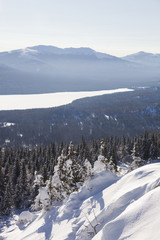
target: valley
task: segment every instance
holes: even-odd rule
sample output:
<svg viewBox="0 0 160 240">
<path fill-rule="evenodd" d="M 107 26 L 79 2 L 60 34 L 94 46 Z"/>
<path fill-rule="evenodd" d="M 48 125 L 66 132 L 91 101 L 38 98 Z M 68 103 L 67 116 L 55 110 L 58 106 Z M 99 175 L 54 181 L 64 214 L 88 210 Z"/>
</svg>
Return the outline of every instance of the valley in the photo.
<svg viewBox="0 0 160 240">
<path fill-rule="evenodd" d="M 67 105 L 53 108 L 20 110 L 4 111 L 0 111 L 0 117 L 1 121 L 0 126 L 0 133 L 1 137 L 0 142 L 2 146 L 13 146 L 26 145 L 47 144 L 53 140 L 57 143 L 73 141 L 74 143 L 78 143 L 83 135 L 88 142 L 93 138 L 97 139 L 109 136 L 118 136 L 120 137 L 125 136 L 129 137 L 138 136 L 144 133 L 146 130 L 150 132 L 159 131 L 160 127 L 160 90 L 157 86 L 152 88 L 136 88 L 134 91 L 117 93 L 79 99 Z"/>
</svg>

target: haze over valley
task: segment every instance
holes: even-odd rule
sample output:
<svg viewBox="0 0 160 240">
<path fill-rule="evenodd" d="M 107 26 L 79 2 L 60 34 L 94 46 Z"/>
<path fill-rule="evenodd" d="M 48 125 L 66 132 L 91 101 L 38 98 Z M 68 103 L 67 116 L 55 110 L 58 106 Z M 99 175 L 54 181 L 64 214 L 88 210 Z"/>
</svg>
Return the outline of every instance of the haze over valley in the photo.
<svg viewBox="0 0 160 240">
<path fill-rule="evenodd" d="M 67 48 L 63 49 L 52 46 L 45 46 L 41 45 L 41 46 L 30 47 L 23 49 L 0 53 L 0 94 L 31 94 L 44 93 L 59 92 L 82 91 L 88 91 L 107 90 L 119 88 L 129 88 L 141 86 L 154 86 L 159 83 L 160 69 L 160 54 L 155 54 L 140 52 L 140 53 L 122 58 L 115 57 L 108 54 L 97 52 L 89 48 Z"/>
</svg>

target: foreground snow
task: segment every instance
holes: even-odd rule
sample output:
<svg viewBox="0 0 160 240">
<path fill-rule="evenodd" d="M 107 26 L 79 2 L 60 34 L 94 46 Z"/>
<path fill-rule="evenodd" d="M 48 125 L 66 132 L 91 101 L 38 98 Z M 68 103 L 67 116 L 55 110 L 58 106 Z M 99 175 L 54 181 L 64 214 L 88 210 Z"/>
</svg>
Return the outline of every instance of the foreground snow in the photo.
<svg viewBox="0 0 160 240">
<path fill-rule="evenodd" d="M 87 97 L 91 97 L 98 96 L 106 94 L 111 94 L 116 93 L 133 91 L 133 89 L 123 88 L 119 89 L 109 90 L 96 91 L 84 92 L 67 92 L 43 94 L 20 95 L 0 95 L 0 110 L 17 110 L 28 109 L 45 108 L 56 107 L 71 103 L 75 100 Z"/>
<path fill-rule="evenodd" d="M 12 240 L 14 239 L 19 240 L 23 239 L 30 240 L 34 239 L 39 240 L 49 239 L 60 240 L 91 240 L 89 239 L 98 240 L 121 240 L 127 239 L 132 240 L 151 240 L 158 240 L 160 236 L 160 203 L 160 189 L 159 185 L 160 181 L 160 163 L 155 163 L 137 169 L 121 178 L 108 171 L 101 172 L 91 180 L 88 180 L 78 193 L 72 193 L 63 205 L 54 207 L 48 212 L 41 211 L 33 214 L 35 215 L 24 225 L 19 223 L 18 218 L 18 216 L 14 216 L 15 220 L 13 219 L 8 228 L 4 226 L 1 235 L 5 239 Z M 29 213 L 24 213 L 25 217 Z"/>
</svg>

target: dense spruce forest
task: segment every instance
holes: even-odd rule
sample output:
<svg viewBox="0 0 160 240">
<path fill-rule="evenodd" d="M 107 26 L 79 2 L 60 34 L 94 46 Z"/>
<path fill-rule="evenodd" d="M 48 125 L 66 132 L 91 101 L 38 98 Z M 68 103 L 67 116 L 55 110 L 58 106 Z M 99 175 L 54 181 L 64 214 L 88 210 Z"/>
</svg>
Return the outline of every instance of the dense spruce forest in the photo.
<svg viewBox="0 0 160 240">
<path fill-rule="evenodd" d="M 99 140 L 93 140 L 87 143 L 83 136 L 81 142 L 74 146 L 72 142 L 68 144 L 62 143 L 58 145 L 52 142 L 48 145 L 39 145 L 32 147 L 27 147 L 23 146 L 19 147 L 0 147 L 0 215 L 7 215 L 16 209 L 24 209 L 29 207 L 34 210 L 43 208 L 47 208 L 56 201 L 62 201 L 65 197 L 70 195 L 73 191 L 77 191 L 84 181 L 95 174 L 95 169 L 98 165 L 102 170 L 108 169 L 116 174 L 120 174 L 122 164 L 127 164 L 127 171 L 130 171 L 138 167 L 159 159 L 160 153 L 160 133 L 151 133 L 145 132 L 145 134 L 141 136 L 132 138 L 122 137 L 109 137 Z"/>
</svg>

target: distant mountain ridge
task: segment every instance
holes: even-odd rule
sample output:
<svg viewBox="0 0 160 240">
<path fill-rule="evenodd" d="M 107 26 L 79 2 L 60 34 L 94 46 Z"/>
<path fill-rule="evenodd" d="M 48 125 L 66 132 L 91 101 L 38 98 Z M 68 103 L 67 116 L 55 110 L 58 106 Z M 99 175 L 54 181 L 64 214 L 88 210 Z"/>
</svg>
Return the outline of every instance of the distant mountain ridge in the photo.
<svg viewBox="0 0 160 240">
<path fill-rule="evenodd" d="M 6 71 L 6 72 L 0 70 L 0 94 L 44 93 L 51 92 L 74 91 L 84 91 L 99 90 L 138 86 L 155 85 L 160 76 L 160 59 L 159 54 L 155 55 L 145 53 L 130 55 L 123 58 L 119 58 L 105 53 L 97 52 L 90 48 L 64 48 L 64 49 L 52 46 L 39 45 L 39 46 L 28 47 L 24 49 L 20 49 L 7 52 L 0 52 L 0 66 L 5 66 L 12 69 L 12 74 Z"/>
<path fill-rule="evenodd" d="M 59 48 L 54 46 L 46 45 L 37 45 L 39 46 L 27 47 L 27 48 L 3 52 L 0 53 L 0 55 L 3 54 L 3 55 L 6 54 L 18 53 L 26 55 L 27 54 L 34 54 L 32 55 L 41 54 L 48 54 L 69 55 L 86 55 L 84 56 L 90 55 L 94 55 L 100 58 L 119 58 L 105 53 L 97 52 L 94 50 L 90 48 L 85 47 L 75 48 Z"/>
<path fill-rule="evenodd" d="M 98 52 L 88 47 L 84 47 L 74 48 L 73 47 L 67 48 L 60 48 L 55 46 L 49 45 L 35 45 L 37 46 L 26 47 L 26 48 L 8 51 L 0 52 L 0 56 L 3 55 L 3 56 L 7 54 L 20 53 L 18 54 L 25 55 L 47 54 L 68 55 L 82 55 L 86 56 L 89 55 L 93 55 L 97 56 L 97 58 L 124 59 L 131 61 L 131 59 L 135 60 L 137 58 L 143 58 L 150 57 L 159 58 L 160 56 L 160 54 L 155 54 L 147 52 L 141 51 L 128 55 L 121 57 L 114 56 L 106 53 L 100 52 Z"/>
<path fill-rule="evenodd" d="M 121 59 L 123 59 L 127 61 L 129 61 L 139 63 L 150 65 L 155 65 L 155 66 L 159 65 L 160 67 L 160 54 L 147 53 L 147 52 L 140 51 L 140 52 L 126 56 Z"/>
</svg>

